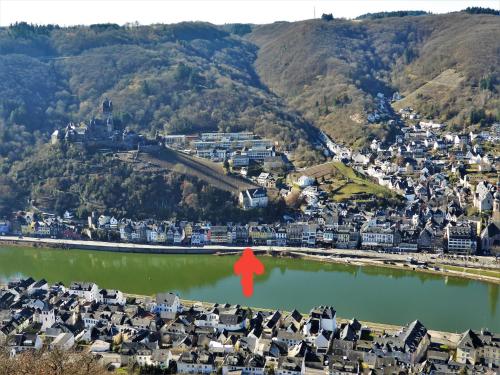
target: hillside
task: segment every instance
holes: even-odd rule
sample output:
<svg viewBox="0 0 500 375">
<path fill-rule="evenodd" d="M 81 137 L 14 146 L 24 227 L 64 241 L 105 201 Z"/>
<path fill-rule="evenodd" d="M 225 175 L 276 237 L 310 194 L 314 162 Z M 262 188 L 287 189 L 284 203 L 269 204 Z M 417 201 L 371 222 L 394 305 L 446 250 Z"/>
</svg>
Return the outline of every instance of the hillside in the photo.
<svg viewBox="0 0 500 375">
<path fill-rule="evenodd" d="M 98 153 L 76 144 L 55 146 L 45 144 L 31 157 L 13 166 L 11 175 L 0 178 L 0 217 L 15 209 L 24 209 L 28 198 L 32 206 L 43 211 L 62 213 L 66 210 L 72 210 L 77 217 L 86 218 L 91 211 L 105 212 L 118 217 L 141 218 L 174 218 L 193 220 L 210 220 L 217 223 L 222 219 L 236 222 L 261 218 L 272 220 L 281 215 L 284 208 L 277 202 L 270 202 L 271 210 L 244 211 L 238 208 L 236 192 L 240 189 L 253 185 L 241 182 L 238 178 L 225 175 L 209 162 L 197 162 L 198 170 L 203 166 L 204 170 L 195 171 L 195 161 L 175 153 L 171 154 L 162 152 L 157 155 L 143 154 L 137 158 L 128 158 L 126 154 Z M 188 168 L 189 172 L 178 168 L 178 166 Z"/>
<path fill-rule="evenodd" d="M 22 130 L 31 136 L 18 141 L 16 145 L 29 146 L 34 143 L 31 135 L 36 132 L 35 139 L 42 139 L 56 127 L 64 126 L 68 121 L 86 121 L 97 112 L 103 99 L 107 97 L 112 98 L 118 123 L 153 136 L 157 131 L 172 133 L 191 133 L 201 131 L 234 131 L 251 130 L 259 135 L 275 139 L 287 148 L 295 148 L 300 144 L 303 150 L 310 148 L 310 137 L 305 130 L 309 125 L 297 114 L 289 109 L 280 98 L 271 93 L 260 81 L 253 67 L 257 47 L 215 26 L 202 23 L 180 23 L 182 24 L 123 27 L 112 24 L 65 28 L 20 24 L 0 29 L 0 135 L 0 157 L 7 158 L 4 163 L 24 157 L 13 152 L 12 138 Z"/>
<path fill-rule="evenodd" d="M 226 175 L 221 164 L 213 162 L 209 160 L 186 155 L 178 151 L 165 149 L 154 152 L 136 152 L 120 153 L 119 158 L 124 161 L 133 165 L 134 170 L 145 172 L 164 173 L 171 171 L 181 174 L 194 177 L 212 186 L 222 190 L 230 192 L 236 195 L 242 190 L 252 188 L 258 186 L 236 176 Z"/>
<path fill-rule="evenodd" d="M 295 149 L 299 146 L 299 159 L 311 163 L 321 160 L 311 146 L 310 123 L 317 125 L 339 140 L 362 148 L 370 138 L 386 136 L 392 129 L 384 124 L 367 124 L 366 117 L 377 105 L 374 96 L 379 92 L 389 95 L 398 90 L 407 98 L 395 107 L 411 105 L 424 114 L 452 124 L 470 123 L 472 110 L 484 109 L 483 124 L 498 118 L 500 48 L 498 15 L 460 13 L 379 18 L 373 15 L 357 20 L 311 20 L 291 23 L 283 22 L 259 26 L 237 25 L 216 26 L 204 23 L 183 23 L 172 25 L 128 26 L 105 24 L 82 27 L 35 26 L 20 24 L 0 29 L 0 153 L 5 163 L 23 157 L 37 139 L 45 139 L 48 132 L 71 121 L 85 121 L 96 113 L 104 97 L 112 98 L 116 111 L 116 120 L 131 128 L 152 135 L 159 131 L 173 133 L 191 133 L 203 130 L 249 130 L 278 141 L 287 148 Z M 432 89 L 443 73 L 452 71 L 460 78 L 444 90 Z"/>
<path fill-rule="evenodd" d="M 376 95 L 381 92 L 388 97 L 398 90 L 404 97 L 386 110 L 394 118 L 392 111 L 411 106 L 426 117 L 446 122 L 448 126 L 460 129 L 467 124 L 486 129 L 493 121 L 500 121 L 500 80 L 497 73 L 500 62 L 499 16 L 461 12 L 442 15 L 416 14 L 374 14 L 354 20 L 318 19 L 291 23 L 281 22 L 265 25 L 213 25 L 199 22 L 149 26 L 104 24 L 72 27 L 36 26 L 20 23 L 0 30 L 0 210 L 23 206 L 29 197 L 48 208 L 86 210 L 96 208 L 134 216 L 161 215 L 178 211 L 187 216 L 208 217 L 234 200 L 240 181 L 221 174 L 182 155 L 147 156 L 138 169 L 126 161 L 86 152 L 69 156 L 49 148 L 47 142 L 52 131 L 72 122 L 87 121 L 97 115 L 104 97 L 113 99 L 115 123 L 151 137 L 159 132 L 192 134 L 202 131 L 250 131 L 277 142 L 281 149 L 294 151 L 291 158 L 298 168 L 322 163 L 325 159 L 316 145 L 316 125 L 336 140 L 360 149 L 375 137 L 382 139 L 393 136 L 397 129 L 387 121 L 368 123 L 367 116 L 382 105 Z M 177 188 L 186 181 L 194 185 L 199 199 L 191 199 L 189 210 Z M 173 201 L 159 205 L 145 198 L 164 190 L 172 193 Z M 221 205 L 210 206 L 210 188 L 215 189 L 214 198 Z M 151 184 L 153 190 L 136 190 L 139 184 Z M 118 166 L 123 173 L 112 170 Z"/>
<path fill-rule="evenodd" d="M 339 202 L 343 201 L 370 202 L 377 204 L 387 203 L 388 199 L 393 206 L 398 203 L 397 198 L 397 194 L 384 187 L 379 185 L 348 166 L 340 162 L 326 162 L 328 163 L 319 164 L 312 167 L 302 169 L 290 175 L 291 180 L 296 180 L 302 175 L 313 177 L 319 184 L 324 191 L 327 191 L 332 199 Z"/>
<path fill-rule="evenodd" d="M 398 90 L 409 98 L 400 105 L 411 105 L 425 115 L 454 124 L 469 123 L 472 110 L 485 109 L 483 123 L 500 118 L 498 111 L 500 82 L 497 74 L 500 63 L 500 40 L 495 36 L 500 35 L 500 23 L 497 15 L 467 14 L 462 12 L 442 15 L 426 15 L 358 20 L 313 20 L 291 23 L 281 22 L 268 25 L 256 26 L 246 38 L 260 47 L 256 64 L 261 79 L 277 94 L 285 98 L 290 106 L 299 110 L 307 120 L 313 122 L 335 138 L 356 146 L 362 146 L 372 137 L 384 137 L 391 129 L 382 125 L 367 125 L 366 114 L 372 111 L 376 104 L 373 99 L 378 92 L 389 95 Z M 442 81 L 440 74 L 452 70 L 460 79 L 453 82 L 453 86 L 444 90 L 431 90 L 422 86 Z"/>
</svg>

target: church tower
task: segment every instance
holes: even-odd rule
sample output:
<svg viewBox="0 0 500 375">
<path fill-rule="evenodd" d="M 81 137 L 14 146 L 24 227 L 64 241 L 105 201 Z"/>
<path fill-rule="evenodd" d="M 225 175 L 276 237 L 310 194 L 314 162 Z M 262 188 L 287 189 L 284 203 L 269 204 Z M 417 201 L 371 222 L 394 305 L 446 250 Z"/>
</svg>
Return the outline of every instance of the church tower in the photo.
<svg viewBox="0 0 500 375">
<path fill-rule="evenodd" d="M 500 189 L 499 191 L 497 187 L 497 190 L 494 195 L 493 204 L 493 210 L 492 219 L 494 223 L 500 224 Z"/>
</svg>

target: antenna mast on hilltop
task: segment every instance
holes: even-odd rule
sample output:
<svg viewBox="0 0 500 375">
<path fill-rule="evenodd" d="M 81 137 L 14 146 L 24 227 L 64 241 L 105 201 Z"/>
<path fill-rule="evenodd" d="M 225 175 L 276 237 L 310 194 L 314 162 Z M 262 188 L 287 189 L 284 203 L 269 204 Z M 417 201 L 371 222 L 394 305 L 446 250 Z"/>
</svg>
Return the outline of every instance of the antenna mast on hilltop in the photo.
<svg viewBox="0 0 500 375">
<path fill-rule="evenodd" d="M 315 19 L 316 18 L 315 13 L 315 6 L 313 6 L 313 19 Z"/>
</svg>

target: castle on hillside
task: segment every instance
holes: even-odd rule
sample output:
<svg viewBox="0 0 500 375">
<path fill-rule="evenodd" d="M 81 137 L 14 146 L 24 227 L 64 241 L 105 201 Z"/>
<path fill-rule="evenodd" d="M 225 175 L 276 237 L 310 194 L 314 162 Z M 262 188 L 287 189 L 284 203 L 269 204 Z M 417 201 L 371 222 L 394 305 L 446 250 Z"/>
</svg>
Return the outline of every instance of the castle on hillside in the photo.
<svg viewBox="0 0 500 375">
<path fill-rule="evenodd" d="M 128 129 L 123 129 L 121 125 L 114 122 L 113 115 L 113 102 L 106 97 L 102 103 L 101 118 L 95 117 L 86 122 L 75 123 L 70 122 L 62 129 L 58 129 L 53 132 L 51 138 L 51 143 L 56 144 L 61 142 L 80 143 L 93 146 L 125 149 L 135 148 L 144 141 L 142 136 Z"/>
</svg>

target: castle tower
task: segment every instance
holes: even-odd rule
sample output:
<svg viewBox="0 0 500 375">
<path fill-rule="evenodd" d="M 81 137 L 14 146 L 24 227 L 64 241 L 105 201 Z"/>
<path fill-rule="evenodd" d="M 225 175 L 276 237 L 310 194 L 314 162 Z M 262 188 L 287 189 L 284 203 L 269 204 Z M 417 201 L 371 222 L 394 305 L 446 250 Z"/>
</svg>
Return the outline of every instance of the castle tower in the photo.
<svg viewBox="0 0 500 375">
<path fill-rule="evenodd" d="M 112 115 L 113 108 L 112 101 L 107 98 L 106 98 L 103 103 L 102 106 L 102 110 L 105 117 L 113 116 Z"/>
<path fill-rule="evenodd" d="M 105 119 L 107 131 L 108 133 L 112 133 L 114 131 L 113 118 L 113 106 L 112 101 L 107 98 L 103 101 L 102 108 L 103 114 Z"/>
</svg>

